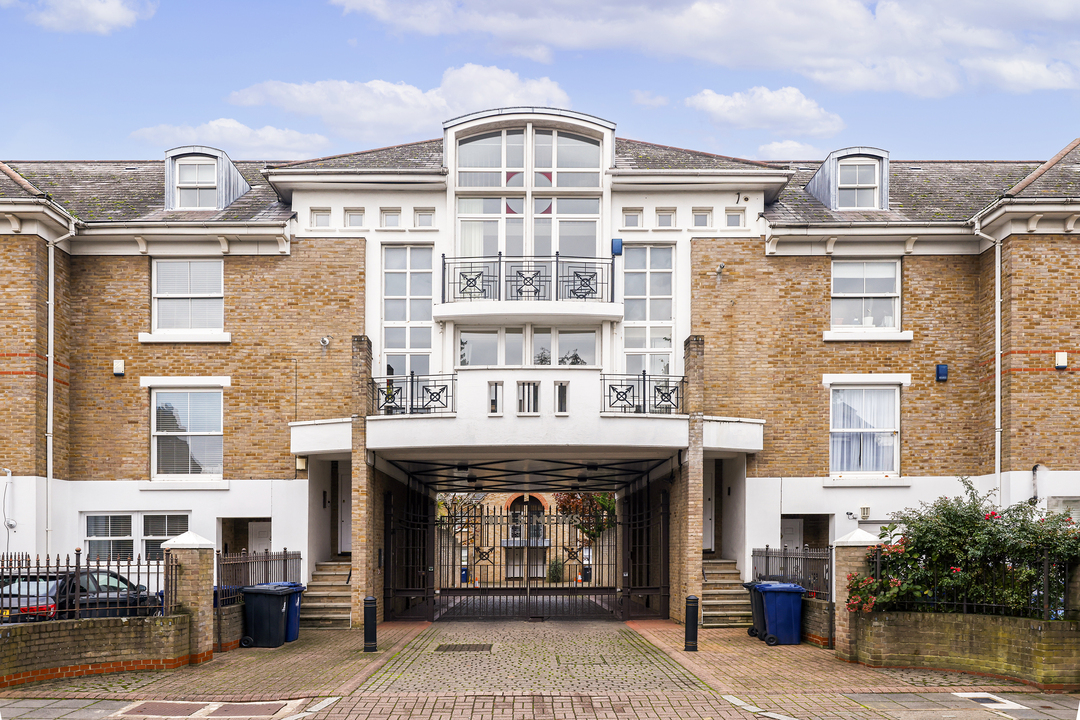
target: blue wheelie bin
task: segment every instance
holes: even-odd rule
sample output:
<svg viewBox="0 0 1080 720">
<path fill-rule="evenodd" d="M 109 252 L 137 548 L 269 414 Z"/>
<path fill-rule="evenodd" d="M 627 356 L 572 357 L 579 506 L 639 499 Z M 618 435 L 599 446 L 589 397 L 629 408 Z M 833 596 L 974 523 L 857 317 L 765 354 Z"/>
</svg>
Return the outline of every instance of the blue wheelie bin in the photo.
<svg viewBox="0 0 1080 720">
<path fill-rule="evenodd" d="M 291 642 L 298 639 L 299 631 L 299 613 L 301 602 L 301 594 L 306 588 L 303 584 L 292 582 L 275 582 L 265 584 L 269 586 L 284 587 L 288 588 L 292 591 L 287 600 L 287 604 L 285 638 L 285 642 Z"/>
<path fill-rule="evenodd" d="M 758 585 L 756 589 L 763 597 L 766 631 L 765 640 L 766 644 L 772 646 L 780 644 L 799 644 L 801 636 L 801 599 L 805 589 L 796 584 L 784 583 Z"/>
</svg>

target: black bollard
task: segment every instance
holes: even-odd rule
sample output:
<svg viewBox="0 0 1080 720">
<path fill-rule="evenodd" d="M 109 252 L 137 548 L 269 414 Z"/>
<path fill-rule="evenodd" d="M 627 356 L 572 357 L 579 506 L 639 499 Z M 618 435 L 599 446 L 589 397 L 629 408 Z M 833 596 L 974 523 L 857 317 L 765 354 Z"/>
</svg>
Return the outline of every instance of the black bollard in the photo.
<svg viewBox="0 0 1080 720">
<path fill-rule="evenodd" d="M 698 633 L 699 599 L 695 596 L 691 595 L 686 598 L 685 627 L 685 645 L 684 650 L 688 652 L 696 652 L 698 649 Z"/>
<path fill-rule="evenodd" d="M 376 597 L 369 596 L 364 599 L 364 652 L 377 652 L 376 620 L 377 606 Z"/>
</svg>

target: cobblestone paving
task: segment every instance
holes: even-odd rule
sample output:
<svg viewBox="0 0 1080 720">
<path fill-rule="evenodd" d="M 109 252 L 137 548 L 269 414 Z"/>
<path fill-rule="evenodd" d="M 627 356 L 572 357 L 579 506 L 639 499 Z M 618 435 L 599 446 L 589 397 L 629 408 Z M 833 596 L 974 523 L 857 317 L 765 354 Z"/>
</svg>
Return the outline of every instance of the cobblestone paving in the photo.
<svg viewBox="0 0 1080 720">
<path fill-rule="evenodd" d="M 517 621 L 500 621 L 477 624 L 452 622 L 433 624 L 359 688 L 362 693 L 447 693 L 594 694 L 704 691 L 708 689 L 701 681 L 622 623 L 579 621 L 532 623 Z M 490 652 L 435 652 L 438 645 L 482 641 L 493 644 Z"/>
</svg>

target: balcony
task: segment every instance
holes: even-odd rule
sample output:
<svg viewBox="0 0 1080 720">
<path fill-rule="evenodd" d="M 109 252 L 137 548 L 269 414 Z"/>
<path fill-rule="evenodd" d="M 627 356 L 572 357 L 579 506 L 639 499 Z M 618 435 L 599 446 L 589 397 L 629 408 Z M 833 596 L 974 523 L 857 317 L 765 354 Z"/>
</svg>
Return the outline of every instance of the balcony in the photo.
<svg viewBox="0 0 1080 720">
<path fill-rule="evenodd" d="M 432 375 L 420 376 L 414 374 L 407 376 L 374 377 L 371 381 L 371 407 L 368 415 L 453 415 L 456 411 L 456 374 Z"/>
<path fill-rule="evenodd" d="M 493 256 L 454 258 L 443 256 L 441 302 L 435 306 L 434 315 L 436 320 L 464 320 L 485 322 L 484 318 L 502 320 L 508 317 L 521 321 L 556 322 L 564 318 L 603 320 L 621 320 L 623 313 L 622 303 L 615 304 L 613 276 L 614 258 L 590 258 L 555 255 L 521 257 L 500 255 Z"/>
<path fill-rule="evenodd" d="M 684 413 L 685 391 L 685 380 L 682 376 L 651 375 L 644 372 L 634 375 L 623 375 L 607 374 L 601 375 L 603 398 L 602 412 L 632 414 L 654 414 L 667 415 Z"/>
</svg>

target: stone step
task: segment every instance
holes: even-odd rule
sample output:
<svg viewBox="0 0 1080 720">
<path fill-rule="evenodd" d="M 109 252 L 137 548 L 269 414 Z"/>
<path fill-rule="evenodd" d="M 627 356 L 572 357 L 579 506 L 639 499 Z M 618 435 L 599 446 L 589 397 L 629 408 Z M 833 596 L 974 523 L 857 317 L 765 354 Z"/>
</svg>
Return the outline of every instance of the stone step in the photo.
<svg viewBox="0 0 1080 720">
<path fill-rule="evenodd" d="M 310 605 L 306 605 L 302 602 L 300 609 L 300 616 L 326 614 L 330 611 L 340 611 L 348 615 L 351 609 L 351 603 L 347 602 L 340 602 L 328 601 Z"/>
<path fill-rule="evenodd" d="M 702 597 L 729 597 L 744 598 L 748 603 L 750 598 L 748 591 L 740 587 L 741 588 L 703 588 Z"/>
<path fill-rule="evenodd" d="M 347 616 L 338 617 L 335 616 L 331 617 L 309 618 L 300 618 L 300 628 L 339 628 L 346 629 L 351 627 L 350 618 Z"/>
</svg>

